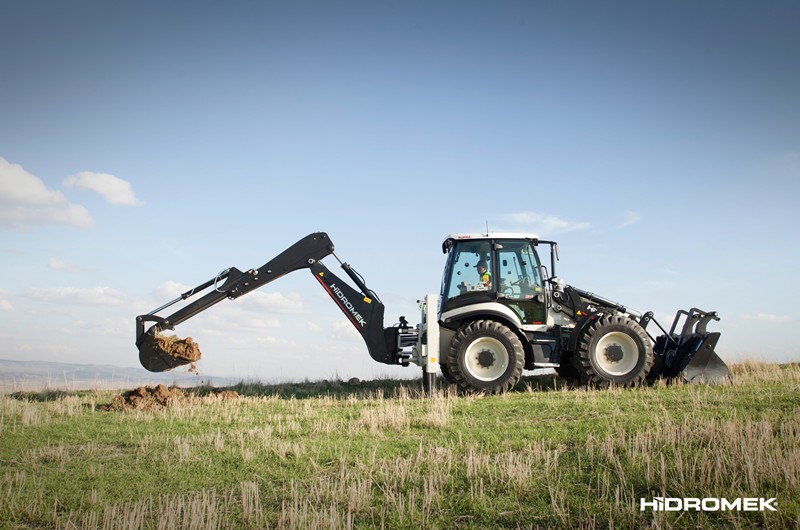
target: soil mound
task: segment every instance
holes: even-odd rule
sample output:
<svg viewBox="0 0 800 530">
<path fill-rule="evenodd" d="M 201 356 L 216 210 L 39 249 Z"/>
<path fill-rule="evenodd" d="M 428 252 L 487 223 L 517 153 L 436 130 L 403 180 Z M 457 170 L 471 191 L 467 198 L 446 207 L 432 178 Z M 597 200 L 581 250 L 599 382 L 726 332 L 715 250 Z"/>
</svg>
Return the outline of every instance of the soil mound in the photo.
<svg viewBox="0 0 800 530">
<path fill-rule="evenodd" d="M 143 386 L 138 387 L 121 395 L 116 396 L 108 409 L 113 410 L 147 410 L 158 408 L 167 407 L 184 398 L 185 396 L 182 390 L 178 388 L 169 388 L 162 384 L 153 387 Z"/>
<path fill-rule="evenodd" d="M 135 389 L 114 397 L 113 402 L 109 405 L 101 405 L 98 409 L 109 411 L 144 410 L 150 410 L 172 406 L 187 399 L 189 394 L 179 388 L 170 388 L 161 383 L 154 387 L 148 386 L 140 386 Z M 232 400 L 241 397 L 236 390 L 212 389 L 209 395 L 219 396 L 222 400 Z"/>
<path fill-rule="evenodd" d="M 234 399 L 238 399 L 240 396 L 237 391 L 233 390 L 221 390 L 217 389 L 213 391 L 212 390 L 212 394 L 218 396 L 224 400 Z"/>
</svg>

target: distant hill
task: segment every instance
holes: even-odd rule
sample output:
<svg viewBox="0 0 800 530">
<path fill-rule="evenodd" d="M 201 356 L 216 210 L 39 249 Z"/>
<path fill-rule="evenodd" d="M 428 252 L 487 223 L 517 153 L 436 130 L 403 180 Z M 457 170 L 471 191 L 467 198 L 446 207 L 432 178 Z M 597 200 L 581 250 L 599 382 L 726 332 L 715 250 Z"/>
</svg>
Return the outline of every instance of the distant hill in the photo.
<svg viewBox="0 0 800 530">
<path fill-rule="evenodd" d="M 77 364 L 56 362 L 4 360 L 0 358 L 0 392 L 10 392 L 22 390 L 36 391 L 48 388 L 69 390 L 92 389 L 117 389 L 162 383 L 177 386 L 194 386 L 209 383 L 218 386 L 237 384 L 241 379 L 208 376 L 194 374 L 183 371 L 152 373 L 140 368 L 121 367 L 109 365 Z"/>
</svg>

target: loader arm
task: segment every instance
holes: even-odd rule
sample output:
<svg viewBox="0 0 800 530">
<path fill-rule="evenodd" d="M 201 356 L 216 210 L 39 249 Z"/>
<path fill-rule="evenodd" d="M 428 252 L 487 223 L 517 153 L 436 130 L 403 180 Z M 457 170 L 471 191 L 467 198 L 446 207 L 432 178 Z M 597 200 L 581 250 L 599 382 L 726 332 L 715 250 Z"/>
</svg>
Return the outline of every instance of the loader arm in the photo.
<svg viewBox="0 0 800 530">
<path fill-rule="evenodd" d="M 388 364 L 398 363 L 393 337 L 397 335 L 389 328 L 384 332 L 383 325 L 384 307 L 374 292 L 367 288 L 363 281 L 346 262 L 341 266 L 361 291 L 356 290 L 329 271 L 320 261 L 334 252 L 334 246 L 327 234 L 319 231 L 303 238 L 257 269 L 250 269 L 244 272 L 234 267 L 226 270 L 149 313 L 136 317 L 136 343 L 141 364 L 150 371 L 157 372 L 169 370 L 192 362 L 197 359 L 166 349 L 158 335 L 160 331 L 169 330 L 225 299 L 235 299 L 299 269 L 311 269 L 312 273 L 361 334 L 373 359 Z M 160 316 L 156 314 L 173 305 L 210 289 L 207 293 L 168 316 Z M 146 330 L 146 322 L 155 323 Z"/>
</svg>

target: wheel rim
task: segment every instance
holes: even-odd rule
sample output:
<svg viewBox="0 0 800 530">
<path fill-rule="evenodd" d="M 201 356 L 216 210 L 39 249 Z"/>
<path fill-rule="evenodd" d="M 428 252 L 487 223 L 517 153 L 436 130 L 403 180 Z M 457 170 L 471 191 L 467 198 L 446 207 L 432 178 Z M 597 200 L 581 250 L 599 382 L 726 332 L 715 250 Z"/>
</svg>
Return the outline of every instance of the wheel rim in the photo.
<svg viewBox="0 0 800 530">
<path fill-rule="evenodd" d="M 465 353 L 464 360 L 465 368 L 469 375 L 478 380 L 485 381 L 492 381 L 497 379 L 503 375 L 509 366 L 509 355 L 507 350 L 499 340 L 487 337 L 483 337 L 472 342 L 468 347 Z"/>
<path fill-rule="evenodd" d="M 621 332 L 610 332 L 601 337 L 596 344 L 595 355 L 595 359 L 598 367 L 607 373 L 614 376 L 619 376 L 626 375 L 636 368 L 639 360 L 639 349 L 635 340 L 628 334 Z"/>
</svg>

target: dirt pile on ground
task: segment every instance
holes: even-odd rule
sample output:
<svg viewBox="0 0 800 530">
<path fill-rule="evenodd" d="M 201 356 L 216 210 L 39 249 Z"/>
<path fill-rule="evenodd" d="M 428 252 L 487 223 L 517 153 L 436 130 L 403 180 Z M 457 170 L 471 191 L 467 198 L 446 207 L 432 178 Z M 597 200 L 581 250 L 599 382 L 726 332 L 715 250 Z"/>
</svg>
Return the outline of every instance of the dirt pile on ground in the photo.
<svg viewBox="0 0 800 530">
<path fill-rule="evenodd" d="M 237 391 L 233 390 L 227 390 L 215 389 L 211 394 L 218 396 L 223 400 L 234 399 L 238 399 L 240 396 Z"/>
<path fill-rule="evenodd" d="M 146 386 L 140 386 L 133 390 L 124 393 L 115 397 L 108 410 L 148 410 L 170 406 L 176 402 L 182 400 L 185 396 L 183 391 L 178 388 L 169 388 L 162 383 L 154 387 Z"/>
<path fill-rule="evenodd" d="M 147 386 L 141 386 L 117 396 L 110 405 L 101 405 L 98 409 L 109 411 L 144 410 L 150 410 L 169 407 L 188 399 L 190 393 L 175 387 L 170 388 L 163 384 L 159 384 L 155 387 Z M 212 389 L 209 395 L 214 395 L 226 400 L 240 398 L 238 392 L 234 390 Z"/>
</svg>

